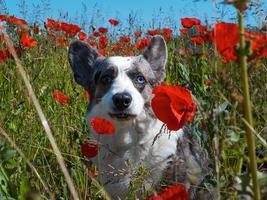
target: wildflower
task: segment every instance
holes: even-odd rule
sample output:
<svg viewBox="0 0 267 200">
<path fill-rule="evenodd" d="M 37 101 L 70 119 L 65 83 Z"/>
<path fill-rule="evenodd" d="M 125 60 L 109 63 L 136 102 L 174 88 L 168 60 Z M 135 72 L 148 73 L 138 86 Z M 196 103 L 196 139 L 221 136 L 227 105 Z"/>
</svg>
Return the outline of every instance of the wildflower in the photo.
<svg viewBox="0 0 267 200">
<path fill-rule="evenodd" d="M 0 50 L 0 62 L 5 62 L 10 56 L 9 51 L 6 49 L 2 50 Z"/>
<path fill-rule="evenodd" d="M 163 28 L 162 30 L 162 34 L 166 42 L 168 42 L 172 35 L 172 31 L 173 32 L 171 29 L 167 28 Z"/>
<path fill-rule="evenodd" d="M 157 30 L 149 30 L 148 29 L 147 34 L 151 36 L 160 35 L 161 31 L 160 33 L 160 30 L 156 29 Z"/>
<path fill-rule="evenodd" d="M 184 185 L 180 184 L 175 184 L 177 185 L 173 185 L 169 186 L 162 191 L 161 194 L 152 196 L 149 197 L 148 200 L 181 200 L 189 200 L 189 196 Z"/>
<path fill-rule="evenodd" d="M 204 43 L 205 42 L 203 38 L 200 36 L 192 36 L 191 39 L 192 42 L 198 45 L 200 45 Z"/>
<path fill-rule="evenodd" d="M 38 25 L 34 23 L 33 31 L 35 34 L 39 34 L 40 32 L 40 27 Z"/>
<path fill-rule="evenodd" d="M 106 51 L 104 50 L 100 50 L 102 49 L 98 50 L 98 53 L 103 56 L 106 56 Z"/>
<path fill-rule="evenodd" d="M 135 43 L 135 47 L 139 50 L 142 50 L 148 46 L 150 42 L 150 39 L 148 38 L 144 38 L 140 40 Z"/>
<path fill-rule="evenodd" d="M 55 30 L 56 31 L 61 31 L 65 32 L 65 36 L 71 38 L 75 36 L 81 29 L 78 25 L 74 24 L 67 23 L 63 22 L 56 21 L 48 18 L 46 24 L 46 28 Z"/>
<path fill-rule="evenodd" d="M 89 141 L 88 143 L 81 145 L 81 149 L 82 155 L 86 157 L 91 158 L 95 157 L 98 153 L 98 147 L 97 143 L 93 141 Z"/>
<path fill-rule="evenodd" d="M 7 23 L 11 26 L 16 25 L 22 27 L 23 25 L 27 25 L 27 22 L 25 20 L 12 16 L 7 16 L 6 19 Z"/>
<path fill-rule="evenodd" d="M 6 15 L 1 15 L 0 13 L 0 21 L 6 21 L 7 17 Z"/>
<path fill-rule="evenodd" d="M 91 119 L 91 122 L 90 122 L 93 129 L 96 133 L 105 135 L 109 135 L 114 133 L 115 131 L 115 126 L 109 121 L 103 118 L 95 118 Z"/>
<path fill-rule="evenodd" d="M 26 33 L 22 33 L 20 40 L 20 41 L 24 47 L 35 47 L 37 43 L 35 39 L 34 41 L 34 38 L 28 35 L 30 34 Z"/>
<path fill-rule="evenodd" d="M 97 46 L 97 42 L 96 44 L 95 40 L 90 40 L 86 42 L 90 45 L 90 46 L 95 47 Z"/>
<path fill-rule="evenodd" d="M 108 20 L 111 25 L 116 26 L 119 24 L 119 21 L 115 19 L 112 19 L 112 18 Z"/>
<path fill-rule="evenodd" d="M 207 27 L 202 25 L 197 25 L 195 26 L 199 34 L 205 34 L 207 31 Z"/>
<path fill-rule="evenodd" d="M 167 28 L 163 28 L 162 31 L 163 35 L 172 35 L 172 31 L 173 32 L 171 29 Z"/>
<path fill-rule="evenodd" d="M 181 22 L 183 27 L 186 28 L 190 28 L 195 25 L 200 25 L 200 20 L 196 18 L 181 18 Z"/>
<path fill-rule="evenodd" d="M 103 36 L 99 37 L 99 43 L 98 44 L 99 48 L 103 49 L 104 48 L 107 46 L 108 38 Z"/>
<path fill-rule="evenodd" d="M 61 29 L 61 23 L 58 21 L 48 18 L 46 22 L 46 28 L 55 29 L 53 30 L 60 31 Z"/>
<path fill-rule="evenodd" d="M 191 122 L 195 114 L 196 109 L 196 105 L 192 99 L 190 92 L 186 89 L 179 86 L 159 86 L 154 88 L 152 92 L 154 96 L 151 102 L 152 109 L 157 117 L 159 119 L 166 124 L 169 130 L 177 130 L 183 127 L 186 122 Z"/>
<path fill-rule="evenodd" d="M 65 36 L 71 38 L 73 38 L 81 29 L 78 25 L 74 24 L 64 23 L 66 22 L 61 22 L 61 30 L 65 32 L 66 33 Z"/>
<path fill-rule="evenodd" d="M 86 33 L 82 32 L 79 32 L 79 36 L 78 34 L 80 40 L 86 40 L 87 36 Z"/>
<path fill-rule="evenodd" d="M 187 34 L 189 30 L 189 29 L 182 28 L 181 30 L 180 28 L 180 33 L 183 35 Z"/>
<path fill-rule="evenodd" d="M 216 47 L 217 51 L 221 54 L 223 58 L 223 62 L 226 63 L 230 61 L 231 60 L 237 60 L 238 57 L 236 55 L 234 50 L 234 46 L 239 42 L 239 32 L 238 28 L 236 24 L 230 23 L 221 22 L 216 24 L 214 30 L 214 41 L 215 39 Z"/>
<path fill-rule="evenodd" d="M 66 40 L 66 39 L 62 37 L 58 37 L 57 39 L 56 37 L 56 45 L 59 46 L 69 46 L 69 42 L 67 41 Z"/>
<path fill-rule="evenodd" d="M 131 42 L 131 39 L 129 37 L 125 36 L 121 36 L 120 38 L 120 42 L 129 43 Z"/>
<path fill-rule="evenodd" d="M 96 31 L 94 31 L 93 34 L 94 37 L 99 37 L 100 35 L 100 33 Z"/>
<path fill-rule="evenodd" d="M 114 45 L 110 48 L 115 51 L 120 51 L 124 49 L 123 46 L 119 45 Z"/>
<path fill-rule="evenodd" d="M 106 34 L 108 31 L 108 29 L 103 27 L 99 27 L 98 31 L 103 34 Z"/>
<path fill-rule="evenodd" d="M 70 103 L 70 98 L 63 93 L 57 90 L 55 90 L 52 94 L 52 95 L 57 102 L 62 105 L 65 105 Z"/>
<path fill-rule="evenodd" d="M 135 37 L 140 37 L 142 33 L 141 31 L 138 31 L 134 32 Z"/>
</svg>

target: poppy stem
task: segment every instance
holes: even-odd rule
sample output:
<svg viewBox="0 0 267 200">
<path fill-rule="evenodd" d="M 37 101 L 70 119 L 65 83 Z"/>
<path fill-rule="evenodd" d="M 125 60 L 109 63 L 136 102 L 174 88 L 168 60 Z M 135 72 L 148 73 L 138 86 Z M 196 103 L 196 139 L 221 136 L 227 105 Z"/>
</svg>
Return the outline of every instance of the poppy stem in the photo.
<svg viewBox="0 0 267 200">
<path fill-rule="evenodd" d="M 249 88 L 248 78 L 247 67 L 247 56 L 245 36 L 244 23 L 243 11 L 239 10 L 237 10 L 238 14 L 238 22 L 240 34 L 239 60 L 239 65 L 241 69 L 241 81 L 244 99 L 243 104 L 243 110 L 245 118 L 246 122 L 247 120 L 248 125 L 245 124 L 246 138 L 247 145 L 250 162 L 250 167 L 253 185 L 253 189 L 254 197 L 255 200 L 260 200 L 260 188 L 257 179 L 257 166 L 256 162 L 255 143 L 254 136 L 252 131 L 250 127 L 253 127 L 253 121 L 251 107 Z"/>
</svg>

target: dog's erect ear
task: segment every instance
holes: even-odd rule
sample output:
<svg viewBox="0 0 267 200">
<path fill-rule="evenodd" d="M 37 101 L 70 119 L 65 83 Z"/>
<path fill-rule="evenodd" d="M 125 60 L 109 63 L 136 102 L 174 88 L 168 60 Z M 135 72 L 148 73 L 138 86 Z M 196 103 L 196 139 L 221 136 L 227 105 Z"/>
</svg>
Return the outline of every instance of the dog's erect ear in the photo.
<svg viewBox="0 0 267 200">
<path fill-rule="evenodd" d="M 158 35 L 151 38 L 151 40 L 150 44 L 146 49 L 143 54 L 144 58 L 148 61 L 152 69 L 155 73 L 154 73 L 158 81 L 161 82 L 165 79 L 165 71 L 166 73 L 165 67 L 167 60 L 167 49 L 166 44 L 163 38 L 163 37 Z"/>
<path fill-rule="evenodd" d="M 74 40 L 70 45 L 70 47 L 68 53 L 69 62 L 72 68 L 74 74 L 74 78 L 77 83 L 83 86 L 86 90 L 90 91 L 93 83 L 92 84 L 93 66 L 97 59 L 100 56 L 94 48 L 83 42 L 78 40 Z"/>
</svg>

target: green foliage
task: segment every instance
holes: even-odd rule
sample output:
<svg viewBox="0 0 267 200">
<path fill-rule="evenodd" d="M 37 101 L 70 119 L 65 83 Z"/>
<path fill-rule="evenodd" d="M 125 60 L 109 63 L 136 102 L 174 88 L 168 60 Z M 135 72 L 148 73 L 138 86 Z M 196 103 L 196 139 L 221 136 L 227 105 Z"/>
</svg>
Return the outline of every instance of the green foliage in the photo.
<svg viewBox="0 0 267 200">
<path fill-rule="evenodd" d="M 236 179 L 247 172 L 248 166 L 248 159 L 243 128 L 240 101 L 242 97 L 240 93 L 240 80 L 239 71 L 233 62 L 222 66 L 219 56 L 214 53 L 213 47 L 209 44 L 199 47 L 187 43 L 185 37 L 178 37 L 168 43 L 169 55 L 167 70 L 167 81 L 173 85 L 179 84 L 191 90 L 198 105 L 198 111 L 193 123 L 194 134 L 207 150 L 211 159 L 211 164 L 213 168 L 217 165 L 218 179 L 210 177 L 203 183 L 204 187 L 219 184 L 222 199 L 239 199 L 239 190 L 232 186 L 237 184 Z M 86 140 L 88 129 L 84 118 L 87 110 L 87 101 L 83 96 L 83 89 L 74 82 L 67 58 L 67 48 L 57 47 L 45 38 L 39 36 L 37 48 L 27 50 L 21 58 L 28 74 L 37 96 L 53 130 L 58 145 L 63 154 L 68 169 L 77 187 L 81 199 L 101 199 L 98 189 L 92 185 L 90 179 L 87 174 L 91 164 L 85 165 L 80 152 L 80 144 Z M 70 199 L 68 189 L 40 122 L 28 98 L 20 78 L 16 74 L 14 60 L 9 60 L 4 63 L 0 63 L 0 123 L 37 169 L 53 194 L 60 199 Z M 36 176 L 25 166 L 25 162 L 6 144 L 0 140 L 0 146 L 0 199 L 22 199 L 32 191 L 36 191 L 44 200 L 47 195 Z M 252 62 L 249 67 L 250 84 L 253 107 L 255 129 L 266 141 L 267 101 L 266 84 L 267 60 Z M 263 172 L 266 164 L 267 149 L 257 140 L 258 164 L 259 170 Z M 56 103 L 51 95 L 54 90 L 59 90 L 71 97 L 70 105 L 63 106 Z M 134 198 L 134 194 L 142 184 L 143 180 L 138 178 L 143 177 L 146 172 L 145 167 L 139 170 L 140 174 L 132 182 L 129 199 Z M 180 55 L 179 50 L 188 49 L 192 50 L 189 55 Z M 266 181 L 266 174 L 262 174 L 261 183 L 267 188 Z M 214 137 L 218 139 L 218 146 L 214 145 Z M 215 160 L 216 151 L 218 156 Z M 246 186 L 251 182 L 247 181 Z"/>
</svg>

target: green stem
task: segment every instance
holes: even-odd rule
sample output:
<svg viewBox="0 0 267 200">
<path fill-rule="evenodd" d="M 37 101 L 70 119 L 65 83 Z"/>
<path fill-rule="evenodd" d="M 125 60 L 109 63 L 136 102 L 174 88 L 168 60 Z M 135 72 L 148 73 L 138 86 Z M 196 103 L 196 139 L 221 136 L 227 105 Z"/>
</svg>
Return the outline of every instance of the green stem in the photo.
<svg viewBox="0 0 267 200">
<path fill-rule="evenodd" d="M 242 12 L 238 10 L 238 21 L 240 34 L 240 38 L 239 59 L 239 63 L 241 70 L 241 75 L 242 87 L 244 99 L 243 103 L 244 115 L 246 120 L 250 126 L 254 126 L 251 124 L 253 124 L 250 98 L 249 89 L 248 79 L 247 66 L 247 56 L 245 40 L 244 21 L 243 16 L 243 12 Z M 256 162 L 255 145 L 254 136 L 252 131 L 249 126 L 245 125 L 247 143 L 250 162 L 250 167 L 252 178 L 253 184 L 254 200 L 260 200 L 260 190 L 259 185 L 257 181 L 257 166 Z"/>
</svg>

